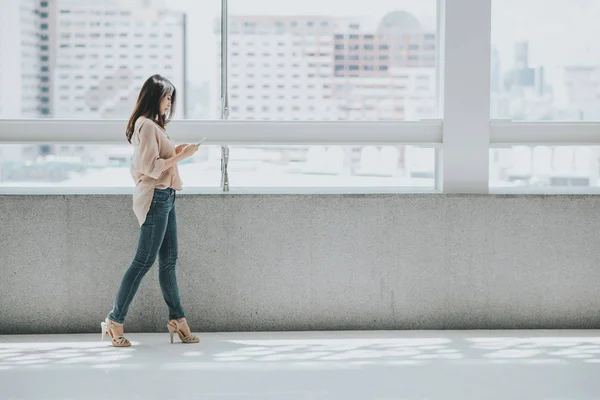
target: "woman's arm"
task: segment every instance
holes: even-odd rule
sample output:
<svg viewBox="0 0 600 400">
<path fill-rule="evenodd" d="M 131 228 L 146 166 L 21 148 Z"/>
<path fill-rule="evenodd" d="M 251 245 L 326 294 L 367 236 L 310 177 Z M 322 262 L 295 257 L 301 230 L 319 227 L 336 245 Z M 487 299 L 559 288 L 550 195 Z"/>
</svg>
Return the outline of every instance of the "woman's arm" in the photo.
<svg viewBox="0 0 600 400">
<path fill-rule="evenodd" d="M 197 149 L 188 148 L 189 145 L 184 145 L 180 152 L 174 156 L 166 159 L 160 158 L 159 151 L 158 141 L 156 133 L 156 128 L 151 124 L 145 124 L 140 128 L 139 139 L 139 155 L 137 161 L 136 169 L 143 174 L 153 178 L 158 179 L 163 172 L 171 168 L 179 162 L 193 155 Z"/>
<path fill-rule="evenodd" d="M 138 155 L 136 158 L 136 169 L 143 174 L 151 177 L 155 179 L 159 178 L 162 172 L 166 170 L 165 160 L 160 158 L 159 153 L 158 138 L 157 140 L 155 129 L 150 123 L 143 123 L 138 135 L 139 142 L 138 147 Z"/>
<path fill-rule="evenodd" d="M 175 165 L 179 162 L 190 156 L 186 155 L 183 151 L 178 154 L 170 158 L 166 159 L 165 160 L 165 169 L 169 169 Z"/>
</svg>

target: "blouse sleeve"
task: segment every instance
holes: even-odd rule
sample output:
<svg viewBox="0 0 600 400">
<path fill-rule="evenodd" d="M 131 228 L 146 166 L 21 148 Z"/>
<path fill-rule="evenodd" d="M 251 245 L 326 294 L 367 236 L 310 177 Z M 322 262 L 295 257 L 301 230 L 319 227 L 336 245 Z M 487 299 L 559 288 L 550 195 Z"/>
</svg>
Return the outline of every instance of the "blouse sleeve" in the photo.
<svg viewBox="0 0 600 400">
<path fill-rule="evenodd" d="M 139 135 L 139 141 L 138 156 L 136 159 L 136 169 L 141 173 L 155 179 L 159 178 L 165 169 L 165 160 L 160 158 L 158 142 L 154 128 L 151 123 L 143 123 Z"/>
</svg>

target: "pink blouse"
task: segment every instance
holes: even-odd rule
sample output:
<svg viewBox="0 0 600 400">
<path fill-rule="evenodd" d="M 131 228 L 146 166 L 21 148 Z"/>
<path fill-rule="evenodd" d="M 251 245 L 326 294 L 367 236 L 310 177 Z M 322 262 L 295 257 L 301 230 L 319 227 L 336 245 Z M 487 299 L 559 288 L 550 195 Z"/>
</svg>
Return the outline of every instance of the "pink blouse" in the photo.
<svg viewBox="0 0 600 400">
<path fill-rule="evenodd" d="M 165 160 L 176 155 L 175 144 L 164 129 L 152 120 L 145 117 L 139 117 L 135 123 L 135 129 L 131 141 L 134 147 L 134 153 L 131 168 L 131 174 L 136 184 L 133 196 L 133 209 L 140 226 L 144 223 L 151 204 L 155 188 L 163 189 L 170 188 L 179 191 L 183 189 L 177 165 L 165 170 Z"/>
</svg>

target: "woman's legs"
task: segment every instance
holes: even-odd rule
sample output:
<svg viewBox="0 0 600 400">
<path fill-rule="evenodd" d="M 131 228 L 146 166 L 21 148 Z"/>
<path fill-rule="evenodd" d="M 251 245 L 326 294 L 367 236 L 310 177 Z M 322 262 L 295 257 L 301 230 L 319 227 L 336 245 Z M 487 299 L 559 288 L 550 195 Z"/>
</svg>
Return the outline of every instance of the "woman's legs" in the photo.
<svg viewBox="0 0 600 400">
<path fill-rule="evenodd" d="M 111 320 L 122 324 L 124 321 L 131 303 L 138 289 L 142 279 L 154 263 L 165 234 L 167 228 L 169 216 L 172 206 L 172 195 L 165 201 L 163 192 L 159 196 L 155 193 L 152 203 L 145 221 L 141 228 L 139 238 L 137 251 L 133 261 L 129 268 L 125 273 L 115 300 L 113 309 L 108 316 Z"/>
<path fill-rule="evenodd" d="M 177 225 L 176 216 L 175 205 L 174 202 L 168 217 L 168 222 L 162 243 L 158 254 L 159 260 L 159 280 L 163 296 L 169 310 L 169 320 L 185 318 L 179 294 L 176 275 L 176 265 L 178 257 Z"/>
</svg>

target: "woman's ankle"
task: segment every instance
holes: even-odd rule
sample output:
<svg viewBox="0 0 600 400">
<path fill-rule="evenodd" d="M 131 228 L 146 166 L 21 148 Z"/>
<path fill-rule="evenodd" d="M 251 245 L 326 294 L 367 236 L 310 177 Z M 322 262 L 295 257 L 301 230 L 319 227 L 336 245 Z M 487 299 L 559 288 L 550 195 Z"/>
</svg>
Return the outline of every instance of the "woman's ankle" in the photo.
<svg viewBox="0 0 600 400">
<path fill-rule="evenodd" d="M 115 324 L 122 325 L 123 325 L 123 322 L 119 322 L 115 319 L 113 318 L 109 315 L 108 314 L 107 319 L 111 322 Z"/>
</svg>

